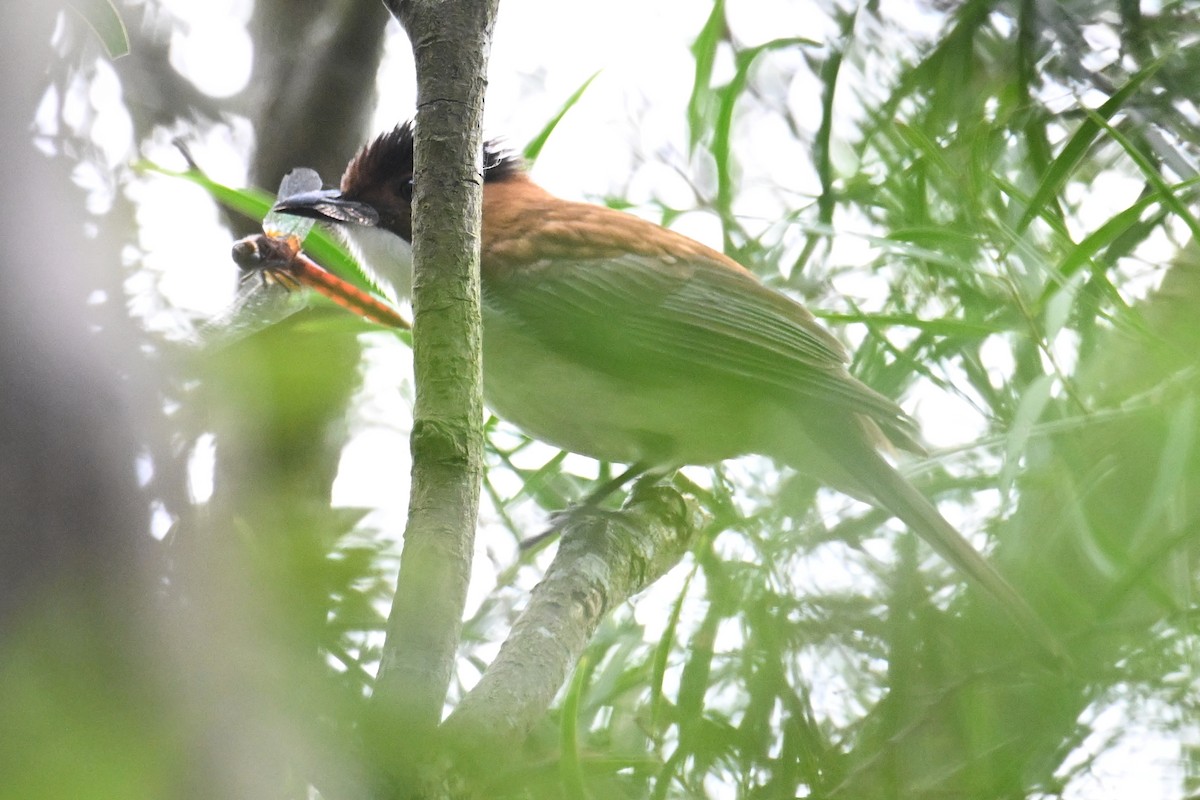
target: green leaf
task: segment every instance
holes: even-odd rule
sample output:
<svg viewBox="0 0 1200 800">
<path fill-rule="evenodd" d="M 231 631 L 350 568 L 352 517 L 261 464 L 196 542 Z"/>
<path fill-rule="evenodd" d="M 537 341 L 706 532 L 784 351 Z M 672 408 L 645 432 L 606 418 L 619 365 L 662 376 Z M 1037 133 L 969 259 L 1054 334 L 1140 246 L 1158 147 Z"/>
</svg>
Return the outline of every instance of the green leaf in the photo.
<svg viewBox="0 0 1200 800">
<path fill-rule="evenodd" d="M 102 44 L 110 59 L 116 59 L 131 52 L 127 30 L 120 14 L 111 0 L 68 0 L 68 6 L 85 21 Z"/>
<path fill-rule="evenodd" d="M 693 150 L 700 139 L 708 109 L 712 101 L 712 89 L 711 80 L 718 47 L 723 40 L 725 31 L 724 0 L 715 0 L 711 13 L 690 49 L 695 61 L 695 66 L 692 91 L 689 100 L 687 113 L 689 133 L 689 148 Z"/>
<path fill-rule="evenodd" d="M 526 146 L 523 152 L 524 159 L 531 165 L 535 162 L 546 142 L 559 123 L 570 109 L 574 107 L 595 79 L 601 74 L 602 70 L 598 70 L 588 78 L 584 82 L 564 103 L 558 111 Z"/>
<path fill-rule="evenodd" d="M 1047 303 L 1044 318 L 1044 337 L 1047 342 L 1051 342 L 1058 333 L 1065 327 L 1075 303 L 1079 291 L 1082 287 L 1086 277 L 1083 273 L 1079 273 L 1053 293 Z"/>
<path fill-rule="evenodd" d="M 1190 475 L 1189 469 L 1196 443 L 1197 421 L 1197 400 L 1193 395 L 1182 400 L 1168 418 L 1169 432 L 1160 456 L 1152 493 L 1146 500 L 1139 523 L 1129 542 L 1130 551 L 1135 551 L 1143 547 L 1153 547 L 1155 542 L 1154 531 L 1159 528 L 1169 529 L 1178 526 L 1172 523 L 1171 516 L 1189 505 L 1190 501 L 1187 480 Z"/>
<path fill-rule="evenodd" d="M 1164 206 L 1174 213 L 1189 229 L 1193 238 L 1200 239 L 1200 222 L 1176 195 L 1174 190 L 1163 179 L 1157 165 L 1149 159 L 1126 137 L 1097 112 L 1089 111 L 1089 118 L 1106 131 L 1123 149 L 1140 170 L 1149 183 L 1156 189 Z"/>
<path fill-rule="evenodd" d="M 1031 383 L 1023 393 L 1004 443 L 1004 465 L 1000 475 L 1000 490 L 1004 495 L 1010 491 L 1021 464 L 1021 458 L 1026 449 L 1036 424 L 1048 405 L 1056 376 L 1044 373 Z"/>
<path fill-rule="evenodd" d="M 199 186 L 225 208 L 259 222 L 270 210 L 275 201 L 273 194 L 254 187 L 235 189 L 214 181 L 198 170 L 179 171 L 168 169 L 148 161 L 140 161 L 133 165 L 136 170 L 150 172 L 187 181 Z M 361 288 L 381 295 L 379 288 L 345 250 L 337 240 L 319 226 L 314 226 L 305 239 L 304 250 L 325 268 Z"/>
<path fill-rule="evenodd" d="M 591 672 L 589 660 L 585 653 L 580 659 L 575 669 L 574 675 L 564 699 L 560 722 L 560 735 L 561 753 L 559 765 L 560 778 L 562 782 L 564 796 L 571 800 L 587 800 L 588 795 L 585 790 L 579 750 L 578 737 L 580 699 Z"/>
<path fill-rule="evenodd" d="M 1102 130 L 1108 127 L 1105 123 L 1126 106 L 1127 102 L 1145 82 L 1150 77 L 1155 74 L 1165 62 L 1165 58 L 1160 58 L 1135 74 L 1097 110 L 1089 112 L 1089 118 L 1082 124 L 1050 165 L 1015 228 L 1016 233 L 1020 234 L 1036 217 L 1044 215 L 1043 210 L 1053 196 L 1057 195 L 1071 174 L 1084 158 Z"/>
</svg>

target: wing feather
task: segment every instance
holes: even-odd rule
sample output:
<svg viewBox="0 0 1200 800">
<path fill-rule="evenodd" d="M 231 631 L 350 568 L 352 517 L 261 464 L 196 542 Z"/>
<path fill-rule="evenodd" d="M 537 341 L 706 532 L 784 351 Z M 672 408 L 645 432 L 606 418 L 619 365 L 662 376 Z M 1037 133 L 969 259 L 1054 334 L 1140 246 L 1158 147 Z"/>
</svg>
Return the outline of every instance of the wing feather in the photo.
<svg viewBox="0 0 1200 800">
<path fill-rule="evenodd" d="M 547 260 L 494 278 L 484 275 L 484 302 L 489 312 L 501 314 L 560 356 L 649 385 L 688 380 L 734 384 L 750 398 L 766 391 L 796 405 L 828 405 L 867 416 L 901 447 L 915 446 L 915 426 L 899 406 L 851 376 L 845 368 L 846 354 L 840 343 L 819 324 L 803 306 L 757 282 L 753 277 L 701 259 L 667 263 L 649 256 L 630 255 L 577 261 Z"/>
</svg>

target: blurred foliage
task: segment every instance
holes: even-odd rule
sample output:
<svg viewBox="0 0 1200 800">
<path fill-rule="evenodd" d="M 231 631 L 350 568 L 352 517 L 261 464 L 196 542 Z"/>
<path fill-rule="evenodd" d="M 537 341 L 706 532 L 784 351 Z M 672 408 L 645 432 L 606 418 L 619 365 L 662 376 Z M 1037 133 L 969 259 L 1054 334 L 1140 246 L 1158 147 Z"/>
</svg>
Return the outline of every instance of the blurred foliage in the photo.
<svg viewBox="0 0 1200 800">
<path fill-rule="evenodd" d="M 690 560 L 604 624 L 546 724 L 491 771 L 486 797 L 1109 797 L 1140 775 L 1166 798 L 1199 793 L 1194 596 L 1200 466 L 1197 444 L 1200 260 L 1196 211 L 1200 2 L 962 0 L 900 4 L 817 2 L 822 24 L 768 41 L 741 42 L 728 12 L 743 0 L 718 0 L 694 40 L 695 78 L 687 107 L 687 151 L 674 166 L 692 181 L 693 207 L 658 206 L 665 223 L 697 210 L 719 221 L 726 249 L 771 284 L 806 301 L 854 344 L 854 372 L 882 392 L 972 432 L 972 440 L 904 467 L 982 547 L 1059 633 L 1076 661 L 1066 673 L 1047 668 L 992 605 L 881 515 L 753 458 L 677 478 L 712 515 Z M 396 549 L 359 511 L 329 508 L 339 458 L 362 402 L 361 329 L 332 330 L 292 320 L 222 354 L 198 360 L 148 332 L 144 350 L 163 369 L 155 421 L 146 421 L 147 497 L 174 522 L 153 578 L 164 604 L 204 631 L 203 646 L 221 648 L 214 665 L 186 655 L 169 669 L 219 676 L 186 680 L 184 711 L 154 715 L 104 693 L 102 679 L 22 657 L 0 657 L 9 700 L 0 711 L 18 741 L 0 747 L 0 797 L 166 796 L 204 769 L 235 761 L 232 742 L 182 766 L 164 742 L 222 737 L 271 756 L 252 782 L 231 779 L 210 797 L 265 784 L 284 796 L 337 795 L 373 758 L 354 736 L 375 667 Z M 486 666 L 545 561 L 514 546 L 589 488 L 588 468 L 491 420 L 483 538 L 495 575 L 466 623 L 454 703 Z M 812 164 L 814 192 L 780 184 L 757 150 L 760 132 L 783 130 L 789 143 L 766 162 Z M 214 496 L 203 503 L 189 495 L 189 462 L 206 436 L 216 439 Z M 85 661 L 93 648 L 68 630 L 52 649 L 59 659 Z M 584 85 L 530 146 L 535 155 L 573 105 L 588 101 Z M 136 117 L 138 136 L 151 137 L 162 109 Z M 165 675 L 149 702 L 170 709 L 173 691 Z M 769 222 L 755 215 L 766 196 L 779 211 Z M 51 748 L 68 746 L 77 757 L 65 765 Z M 178 110 L 180 120 L 204 116 L 197 105 Z M 368 349 L 402 347 L 372 336 Z"/>
</svg>

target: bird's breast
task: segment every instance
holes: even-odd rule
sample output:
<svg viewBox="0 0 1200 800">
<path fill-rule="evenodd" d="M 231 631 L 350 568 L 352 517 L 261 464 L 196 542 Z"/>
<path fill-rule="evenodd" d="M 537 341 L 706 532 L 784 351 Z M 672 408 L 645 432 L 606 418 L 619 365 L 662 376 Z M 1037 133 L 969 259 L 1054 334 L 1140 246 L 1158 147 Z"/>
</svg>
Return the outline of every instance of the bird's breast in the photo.
<svg viewBox="0 0 1200 800">
<path fill-rule="evenodd" d="M 659 375 L 652 384 L 624 380 L 550 348 L 485 302 L 483 311 L 484 391 L 487 407 L 531 436 L 560 448 L 601 460 L 630 464 L 640 462 L 664 466 L 712 463 L 750 451 L 759 423 L 751 397 L 732 402 L 711 396 L 685 372 Z"/>
</svg>

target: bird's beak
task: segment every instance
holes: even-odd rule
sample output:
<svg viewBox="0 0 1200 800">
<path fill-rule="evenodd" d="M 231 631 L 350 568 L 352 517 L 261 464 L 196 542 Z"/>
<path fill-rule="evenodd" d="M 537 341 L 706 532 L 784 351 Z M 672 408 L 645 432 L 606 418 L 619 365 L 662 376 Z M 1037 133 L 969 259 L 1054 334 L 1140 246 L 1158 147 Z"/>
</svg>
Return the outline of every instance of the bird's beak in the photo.
<svg viewBox="0 0 1200 800">
<path fill-rule="evenodd" d="M 289 214 L 331 223 L 351 224 L 374 227 L 379 223 L 379 216 L 376 210 L 368 204 L 345 199 L 338 189 L 323 189 L 315 191 L 303 192 L 279 199 L 272 208 L 273 212 Z"/>
</svg>

